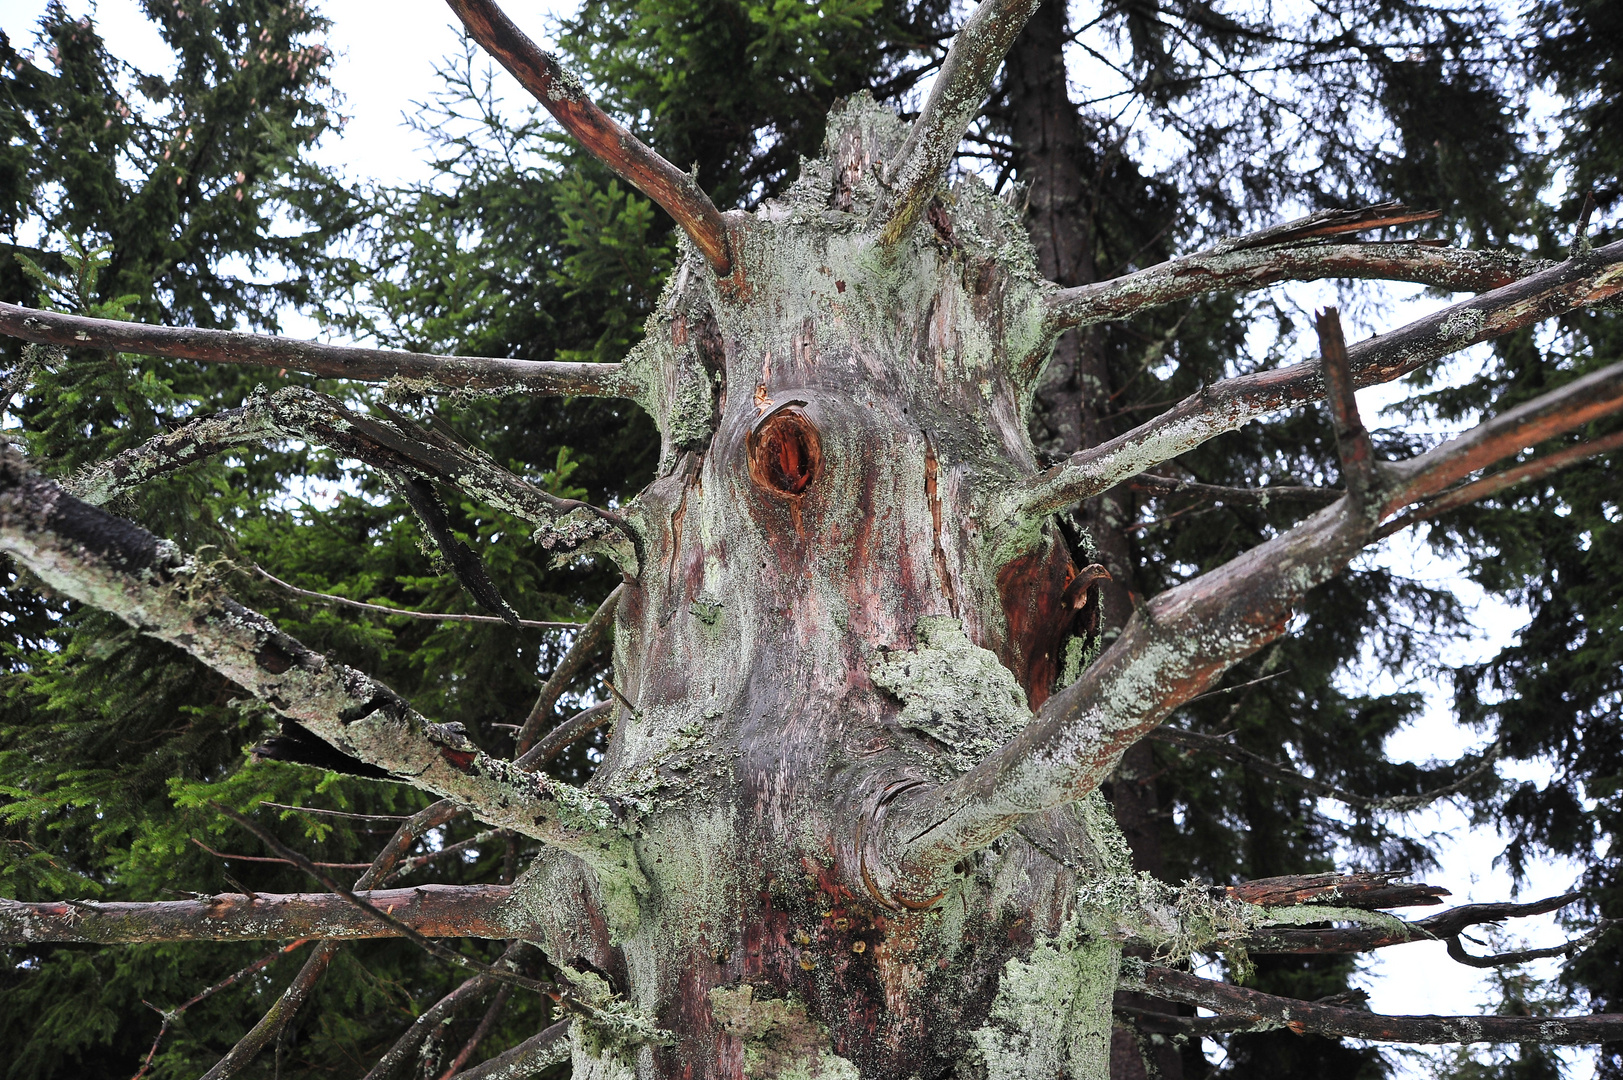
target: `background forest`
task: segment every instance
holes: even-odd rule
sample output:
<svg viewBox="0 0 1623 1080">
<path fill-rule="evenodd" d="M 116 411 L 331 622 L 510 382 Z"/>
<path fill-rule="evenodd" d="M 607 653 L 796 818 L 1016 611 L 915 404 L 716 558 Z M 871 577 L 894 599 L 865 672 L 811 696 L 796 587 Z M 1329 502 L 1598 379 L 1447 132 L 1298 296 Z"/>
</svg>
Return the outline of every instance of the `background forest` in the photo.
<svg viewBox="0 0 1623 1080">
<path fill-rule="evenodd" d="M 472 51 L 446 56 L 435 98 L 406 108 L 432 164 L 421 182 L 379 186 L 322 166 L 316 147 L 344 136 L 325 19 L 314 2 L 152 0 L 144 6 L 174 56 L 162 72 L 132 68 L 94 20 L 53 4 L 30 34 L 0 39 L 0 299 L 109 318 L 221 328 L 307 327 L 422 351 L 553 360 L 618 361 L 634 342 L 674 260 L 673 224 L 534 114 L 509 106 Z M 1452 243 L 1561 258 L 1578 238 L 1615 239 L 1623 207 L 1623 6 L 1609 0 L 1484 3 L 1354 0 L 1291 4 L 1118 0 L 1066 8 L 1049 0 L 1024 31 L 960 165 L 1022 198 L 1047 277 L 1076 286 L 1314 209 L 1398 200 L 1444 213 L 1429 229 Z M 1240 879 L 1353 867 L 1425 872 L 1432 854 L 1396 822 L 1401 810 L 1438 789 L 1502 831 L 1511 871 L 1550 854 L 1590 865 L 1572 927 L 1623 916 L 1623 459 L 1614 451 L 1516 494 L 1436 518 L 1420 537 L 1529 619 L 1511 644 L 1483 662 L 1448 669 L 1439 656 L 1473 617 L 1453 594 L 1367 560 L 1317 593 L 1292 634 L 1244 664 L 1130 754 L 1108 789 L 1140 865 L 1168 881 Z M 240 887 L 294 892 L 307 884 L 207 803 L 251 809 L 266 801 L 368 817 L 284 811 L 280 833 L 319 860 L 364 865 L 423 794 L 248 752 L 276 723 L 217 674 L 97 612 L 41 594 L 9 563 L 0 574 L 0 896 L 147 900 Z M 159 480 L 112 509 L 234 569 L 236 593 L 311 646 L 372 673 L 491 751 L 504 754 L 570 639 L 566 631 L 366 613 L 291 592 L 255 569 L 310 591 L 420 612 L 475 612 L 404 499 L 375 476 L 318 448 L 282 443 Z M 604 105 L 674 162 L 695 164 L 718 207 L 756 206 L 793 180 L 834 99 L 864 90 L 906 113 L 963 14 L 944 0 L 590 0 L 549 34 Z M 0 1073 L 7 1079 L 201 1075 L 273 1004 L 310 945 L 174 1015 L 149 1062 L 161 1015 L 267 953 L 263 944 L 9 947 L 0 972 Z M 1328 417 L 1310 409 L 1268 429 L 1237 431 L 1181 458 L 1162 482 L 1125 485 L 1077 512 L 1072 538 L 1113 569 L 1105 633 L 1133 603 L 1236 555 L 1307 511 L 1224 504 L 1197 485 L 1324 482 L 1338 473 Z M 1267 294 L 1201 299 L 1060 342 L 1032 435 L 1054 457 L 1097 442 L 1226 373 L 1299 360 L 1303 313 Z M 291 383 L 362 401 L 347 384 L 87 351 L 52 352 L 3 341 L 5 435 L 60 477 L 206 411 Z M 550 491 L 611 505 L 649 481 L 658 443 L 649 420 L 625 401 L 418 398 L 399 386 L 388 404 L 480 446 Z M 244 1075 L 359 1075 L 457 978 L 404 940 L 338 949 L 310 1004 Z M 1620 359 L 1623 317 L 1613 308 L 1509 336 L 1419 377 L 1410 429 L 1448 431 Z M 496 539 L 524 528 L 473 503 L 446 507 L 450 525 L 525 620 L 585 620 L 615 585 L 611 572 Z M 1166 1077 L 1375 1079 L 1395 1068 L 1376 1048 L 1280 1033 L 1231 1035 L 1161 1057 Z M 1360 692 L 1371 669 L 1416 674 L 1436 664 L 1479 751 L 1455 761 L 1391 761 L 1384 742 L 1423 710 L 1418 692 Z M 1500 977 L 1505 1011 L 1623 1011 L 1623 932 L 1612 931 L 1546 983 L 1511 972 Z M 462 818 L 443 828 L 404 881 L 500 881 L 522 863 L 524 843 Z M 401 1073 L 439 1076 L 489 1016 L 469 1064 L 537 1031 L 542 1006 L 521 994 L 460 1012 Z M 1268 956 L 1227 978 L 1303 999 L 1348 992 L 1352 959 Z M 1440 1058 L 1432 1067 L 1465 1080 L 1556 1076 L 1560 1060 L 1529 1047 Z M 607 696 L 607 650 L 571 681 L 556 715 Z M 590 775 L 593 745 L 580 742 L 553 764 L 566 780 Z M 1599 1075 L 1623 1080 L 1623 1046 L 1597 1053 Z M 499 943 L 467 942 L 468 952 L 493 960 Z"/>
</svg>

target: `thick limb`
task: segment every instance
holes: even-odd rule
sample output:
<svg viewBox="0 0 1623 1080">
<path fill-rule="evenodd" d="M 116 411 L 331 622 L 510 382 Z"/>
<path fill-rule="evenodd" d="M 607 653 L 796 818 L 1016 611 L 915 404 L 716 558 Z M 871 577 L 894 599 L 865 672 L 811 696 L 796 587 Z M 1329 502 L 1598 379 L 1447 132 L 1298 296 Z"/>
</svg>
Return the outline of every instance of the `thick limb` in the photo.
<svg viewBox="0 0 1623 1080">
<path fill-rule="evenodd" d="M 955 37 L 926 102 L 888 175 L 889 188 L 873 211 L 869 222 L 878 230 L 881 244 L 893 245 L 905 235 L 933 197 L 971 121 L 977 115 L 1009 49 L 1037 5 L 1038 0 L 982 0 Z"/>
<path fill-rule="evenodd" d="M 1195 394 L 1155 418 L 1115 438 L 1072 455 L 1064 463 L 1037 476 L 1010 497 L 1010 516 L 1018 522 L 1042 516 L 1099 493 L 1268 413 L 1318 400 L 1325 394 L 1320 363 L 1310 362 L 1223 380 Z M 1347 346 L 1348 363 L 1356 386 L 1365 387 L 1398 378 L 1438 358 L 1580 307 L 1593 305 L 1623 293 L 1623 240 L 1442 310 L 1392 332 Z"/>
<path fill-rule="evenodd" d="M 1341 278 L 1409 282 L 1457 291 L 1481 292 L 1504 287 L 1550 266 L 1548 262 L 1517 254 L 1436 247 L 1413 242 L 1315 243 L 1199 252 L 1115 278 L 1056 292 L 1048 298 L 1049 327 L 1052 332 L 1126 318 L 1140 311 L 1214 292 L 1251 291 L 1282 282 Z"/>
<path fill-rule="evenodd" d="M 313 652 L 225 594 L 206 568 L 138 527 L 75 499 L 55 484 L 30 472 L 20 457 L 11 452 L 0 460 L 0 548 L 15 556 L 52 589 L 120 617 L 153 637 L 175 644 L 347 754 L 385 770 L 422 789 L 456 800 L 484 819 L 574 853 L 621 884 L 641 884 L 617 805 L 487 756 L 471 744 L 457 727 L 431 724 L 391 690 L 359 672 Z"/>
<path fill-rule="evenodd" d="M 589 152 L 666 210 L 684 231 L 719 277 L 733 272 L 724 220 L 695 178 L 674 166 L 601 110 L 587 96 L 579 78 L 562 68 L 555 57 L 535 44 L 491 0 L 447 0 L 473 39 L 508 70 Z"/>
<path fill-rule="evenodd" d="M 1388 1042 L 1427 1044 L 1496 1042 L 1534 1042 L 1549 1045 L 1590 1045 L 1623 1039 L 1623 1014 L 1547 1017 L 1471 1016 L 1385 1016 L 1359 1010 L 1280 997 L 1151 965 L 1137 970 L 1123 969 L 1122 988 L 1142 991 L 1164 999 L 1208 1008 L 1226 1020 L 1247 1020 L 1246 1031 L 1290 1030 L 1299 1034 L 1316 1033 Z"/>
<path fill-rule="evenodd" d="M 478 357 L 445 357 L 394 350 L 343 346 L 264 335 L 190 328 L 173 328 L 90 318 L 0 303 L 0 333 L 27 341 L 71 347 L 87 347 L 211 363 L 237 364 L 297 371 L 322 377 L 374 381 L 405 380 L 416 392 L 436 394 L 467 391 L 497 394 L 520 393 L 543 395 L 637 398 L 640 391 L 622 365 L 550 362 Z"/>
<path fill-rule="evenodd" d="M 27 903 L 0 899 L 0 940 L 11 942 L 91 942 L 103 944 L 181 941 L 278 940 L 313 937 L 344 939 L 400 936 L 397 932 L 343 898 L 329 893 L 259 894 L 222 894 L 205 899 L 140 903 L 102 903 L 82 901 Z M 393 909 L 394 915 L 419 933 L 433 937 L 513 938 L 524 924 L 526 916 L 511 901 L 512 887 L 499 885 L 444 886 L 428 885 L 415 888 L 361 891 L 358 895 L 381 909 Z"/>
<path fill-rule="evenodd" d="M 947 870 L 1029 815 L 1079 799 L 1099 783 L 1127 748 L 1159 724 L 1176 708 L 1212 685 L 1226 669 L 1284 632 L 1293 610 L 1310 589 L 1334 576 L 1377 534 L 1380 518 L 1446 487 L 1469 469 L 1480 469 L 1529 445 L 1623 410 L 1623 364 L 1617 364 L 1525 404 L 1412 461 L 1382 468 L 1371 481 L 1367 499 L 1351 494 L 1288 531 L 1216 569 L 1157 596 L 1137 611 L 1114 644 L 1071 686 L 1052 697 L 1020 735 L 956 781 L 937 787 L 913 787 L 875 809 L 868 872 L 886 898 L 906 903 L 930 902 L 946 887 Z M 1343 394 L 1341 408 L 1352 410 L 1351 394 Z"/>
</svg>

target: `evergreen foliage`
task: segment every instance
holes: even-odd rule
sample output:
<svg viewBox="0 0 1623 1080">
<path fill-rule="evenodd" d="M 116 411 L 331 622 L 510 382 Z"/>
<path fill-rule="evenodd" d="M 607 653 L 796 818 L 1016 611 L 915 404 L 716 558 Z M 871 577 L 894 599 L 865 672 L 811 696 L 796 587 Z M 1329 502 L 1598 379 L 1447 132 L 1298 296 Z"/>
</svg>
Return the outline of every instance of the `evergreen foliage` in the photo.
<svg viewBox="0 0 1623 1080">
<path fill-rule="evenodd" d="M 670 221 L 535 116 L 504 114 L 474 52 L 446 61 L 443 92 L 419 118 L 439 175 L 425 185 L 352 192 L 308 162 L 304 151 L 337 123 L 318 14 L 258 0 L 188 0 L 148 6 L 178 61 L 171 79 L 136 72 L 114 58 L 91 24 L 52 7 L 41 24 L 38 61 L 0 41 L 0 218 L 14 242 L 0 265 L 3 298 L 112 318 L 272 329 L 286 305 L 315 306 L 335 325 L 414 350 L 552 360 L 618 361 L 635 342 L 677 250 Z M 1104 4 L 1093 27 L 1126 90 L 1083 97 L 1091 274 L 1117 274 L 1287 211 L 1395 198 L 1443 209 L 1442 235 L 1560 258 L 1588 189 L 1606 214 L 1621 204 L 1620 16 L 1606 0 L 1544 0 L 1528 11 L 1527 40 L 1510 35 L 1493 7 L 1341 0 L 1298 22 L 1193 2 Z M 210 799 L 248 810 L 263 800 L 372 814 L 409 814 L 426 803 L 408 788 L 244 756 L 275 725 L 220 677 L 96 613 L 46 597 L 9 569 L 0 628 L 0 891 L 17 898 L 156 899 L 174 891 L 307 888 L 292 868 L 215 858 L 204 850 L 267 854 L 207 806 Z M 1586 918 L 1623 916 L 1619 791 L 1623 769 L 1623 515 L 1616 453 L 1424 527 L 1486 590 L 1528 606 L 1532 621 L 1512 648 L 1453 674 L 1459 715 L 1512 760 L 1541 762 L 1550 780 L 1501 784 L 1489 773 L 1463 790 L 1480 821 L 1507 826 L 1511 866 L 1552 851 L 1590 862 Z M 552 632 L 359 614 L 286 594 L 251 572 L 255 564 L 305 588 L 419 611 L 474 611 L 386 484 L 319 448 L 288 444 L 223 459 L 156 484 L 117 508 L 160 534 L 213 549 L 240 595 L 313 647 L 382 678 L 435 720 L 461 722 L 479 745 L 503 752 L 566 639 Z M 860 88 L 903 106 L 938 61 L 953 19 L 945 3 L 889 0 L 591 0 L 565 26 L 564 46 L 609 107 L 676 163 L 693 162 L 719 206 L 754 205 L 794 179 L 796 158 L 818 147 L 828 104 Z M 1449 594 L 1368 565 L 1320 590 L 1292 635 L 1231 672 L 1225 686 L 1173 719 L 1363 796 L 1413 795 L 1457 780 L 1478 763 L 1392 763 L 1382 741 L 1420 713 L 1415 692 L 1356 693 L 1349 671 L 1423 668 L 1471 616 Z M 135 1073 L 159 1027 L 157 1013 L 271 950 L 253 944 L 12 947 L 0 976 L 0 1036 L 7 1079 Z M 1424 870 L 1430 855 L 1380 811 L 1329 813 L 1314 796 L 1228 761 L 1154 744 L 1163 877 L 1233 880 L 1346 866 Z M 64 476 L 204 411 L 237 405 L 260 383 L 344 387 L 123 356 L 13 351 L 12 415 L 32 457 Z M 647 482 L 658 438 L 627 402 L 472 399 L 394 404 L 474 443 L 546 489 L 611 505 Z M 1275 300 L 1212 298 L 1146 316 L 1101 336 L 1116 423 L 1132 421 L 1235 369 L 1258 319 L 1275 331 L 1261 364 L 1299 359 L 1299 314 Z M 250 1072 L 310 1076 L 368 1065 L 456 976 L 405 942 L 346 946 L 289 1035 Z M 1425 384 L 1421 418 L 1445 425 L 1504 408 L 1619 358 L 1623 325 L 1610 310 L 1500 341 L 1472 378 Z M 1296 521 L 1295 509 L 1133 498 L 1126 521 L 1140 590 L 1152 594 L 1229 558 Z M 488 508 L 462 502 L 451 520 L 525 619 L 584 619 L 614 584 L 602 571 L 552 568 L 539 546 L 493 542 L 521 527 Z M 1336 449 L 1326 418 L 1308 410 L 1276 426 L 1228 435 L 1179 460 L 1179 476 L 1212 484 L 1333 481 Z M 268 1007 L 303 959 L 299 951 L 189 1010 L 166 1034 L 149 1076 L 199 1075 Z M 1375 1050 L 1272 1033 L 1227 1037 L 1221 1073 L 1356 1078 L 1387 1070 Z M 393 824 L 284 813 L 280 832 L 327 862 L 369 861 Z M 1580 1009 L 1623 1011 L 1623 936 L 1615 932 L 1568 966 L 1562 991 Z M 1252 986 L 1308 999 L 1346 990 L 1350 961 L 1259 960 Z M 431 865 L 407 881 L 491 881 L 524 864 L 525 844 L 507 839 Z M 1553 1057 L 1532 1047 L 1512 1057 L 1461 1054 L 1443 1066 L 1460 1079 L 1554 1076 Z M 1000 98 L 965 165 L 1025 181 Z M 479 1058 L 537 1031 L 542 1007 L 515 998 Z M 1558 93 L 1563 136 L 1535 138 L 1528 91 Z M 1550 992 L 1513 973 L 1501 979 L 1506 1010 L 1539 1010 Z M 479 1020 L 476 1008 L 439 1033 L 435 1060 L 449 1059 Z M 578 678 L 566 703 L 604 696 L 601 663 Z M 591 743 L 555 764 L 564 778 L 589 773 Z M 471 838 L 479 828 L 464 817 L 436 837 L 444 845 Z M 363 263 L 333 257 L 337 237 L 362 240 Z M 1601 1073 L 1623 1077 L 1623 1056 L 1609 1047 Z"/>
</svg>

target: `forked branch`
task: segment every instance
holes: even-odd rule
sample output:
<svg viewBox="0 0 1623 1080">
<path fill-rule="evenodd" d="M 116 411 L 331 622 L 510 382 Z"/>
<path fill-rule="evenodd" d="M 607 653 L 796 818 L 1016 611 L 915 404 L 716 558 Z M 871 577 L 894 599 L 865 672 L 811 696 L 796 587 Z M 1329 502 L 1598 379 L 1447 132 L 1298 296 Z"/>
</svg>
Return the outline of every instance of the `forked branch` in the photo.
<svg viewBox="0 0 1623 1080">
<path fill-rule="evenodd" d="M 454 725 L 431 724 L 385 685 L 312 651 L 224 593 L 209 569 L 136 526 L 74 499 L 54 483 L 32 473 L 14 451 L 0 456 L 0 549 L 11 553 L 51 588 L 121 618 L 151 636 L 175 644 L 346 754 L 469 807 L 484 820 L 575 853 L 610 881 L 638 889 L 643 885 L 615 804 L 485 755 Z"/>
<path fill-rule="evenodd" d="M 915 223 L 938 188 L 962 138 L 982 106 L 1007 53 L 1037 5 L 1039 0 L 982 0 L 955 37 L 922 110 L 888 174 L 888 186 L 869 218 L 883 245 L 895 245 Z"/>
<path fill-rule="evenodd" d="M 587 95 L 580 80 L 561 66 L 555 57 L 528 38 L 492 0 L 447 0 L 472 38 L 508 70 L 589 152 L 667 211 L 692 241 L 717 276 L 728 276 L 733 268 L 724 219 L 694 178 L 674 166 L 601 110 Z"/>
<path fill-rule="evenodd" d="M 1114 644 L 1071 686 L 1053 696 L 1021 734 L 957 780 L 935 788 L 913 787 L 870 811 L 875 819 L 864 858 L 881 899 L 914 904 L 932 902 L 944 885 L 946 869 L 985 846 L 1026 816 L 1079 799 L 1099 783 L 1124 751 L 1184 703 L 1206 690 L 1231 666 L 1283 633 L 1295 608 L 1309 590 L 1341 572 L 1353 556 L 1376 537 L 1380 518 L 1526 446 L 1573 430 L 1601 417 L 1623 412 L 1623 362 L 1525 404 L 1410 462 L 1382 467 L 1372 508 L 1350 495 L 1280 535 L 1209 572 L 1157 596 L 1134 614 Z"/>
<path fill-rule="evenodd" d="M 85 347 L 210 363 L 235 364 L 296 371 L 321 377 L 373 381 L 403 380 L 411 389 L 428 395 L 461 392 L 631 398 L 639 397 L 639 387 L 620 364 L 565 363 L 477 357 L 439 356 L 386 349 L 364 348 L 229 331 L 165 327 L 84 317 L 0 303 L 0 334 L 31 342 L 69 347 Z"/>
<path fill-rule="evenodd" d="M 1245 1020 L 1250 1031 L 1285 1030 L 1410 1044 L 1533 1042 L 1549 1045 L 1590 1045 L 1623 1039 L 1623 1014 L 1547 1017 L 1480 1016 L 1393 1016 L 1271 995 L 1157 966 L 1124 965 L 1120 986 L 1168 1000 L 1210 1009 L 1225 1020 Z"/>
<path fill-rule="evenodd" d="M 1266 414 L 1317 400 L 1325 394 L 1321 363 L 1314 361 L 1227 379 L 1203 389 L 1157 417 L 1109 441 L 1071 455 L 1065 462 L 1035 477 L 1010 496 L 1012 518 L 1017 522 L 1043 516 L 1095 495 Z M 1399 378 L 1438 358 L 1572 310 L 1597 304 L 1623 292 L 1623 240 L 1445 309 L 1389 333 L 1351 344 L 1346 350 L 1353 381 L 1359 389 Z"/>
</svg>

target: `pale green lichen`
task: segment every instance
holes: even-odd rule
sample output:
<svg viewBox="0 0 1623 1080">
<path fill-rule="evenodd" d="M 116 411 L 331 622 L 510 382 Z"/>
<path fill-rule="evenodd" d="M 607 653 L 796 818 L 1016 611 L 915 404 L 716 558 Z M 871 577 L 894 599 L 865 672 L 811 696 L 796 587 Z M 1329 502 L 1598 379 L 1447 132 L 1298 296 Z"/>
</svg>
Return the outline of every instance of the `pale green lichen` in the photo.
<svg viewBox="0 0 1623 1080">
<path fill-rule="evenodd" d="M 1012 958 L 1006 963 L 987 1023 L 971 1033 L 972 1047 L 958 1073 L 965 1080 L 1028 1080 L 1033 1077 L 1108 1080 L 1112 1007 L 1120 960 L 1120 947 L 1110 942 L 1082 939 L 1074 920 L 1051 940 L 1038 942 L 1024 959 Z"/>
<path fill-rule="evenodd" d="M 1032 719 L 1023 690 L 995 654 L 971 643 L 959 619 L 947 616 L 921 617 L 916 628 L 918 647 L 915 651 L 884 653 L 869 671 L 874 684 L 893 693 L 903 704 L 900 723 L 927 736 L 947 749 L 946 759 L 955 774 L 965 772 L 1021 731 Z"/>
<path fill-rule="evenodd" d="M 708 995 L 713 1015 L 722 1028 L 742 1041 L 744 1050 L 744 1076 L 750 1080 L 858 1080 L 860 1074 L 854 1064 L 832 1051 L 828 1030 L 808 1015 L 804 1005 L 793 999 L 755 999 L 753 986 L 713 988 Z"/>
</svg>

